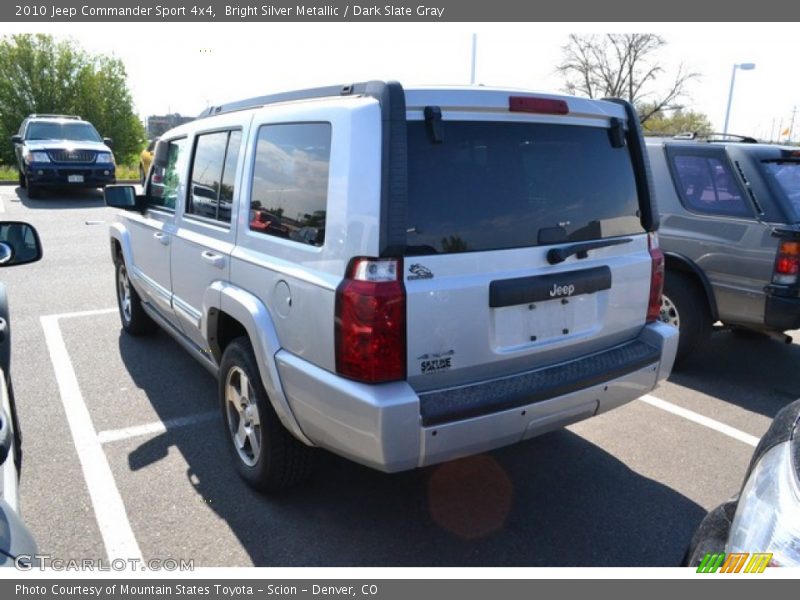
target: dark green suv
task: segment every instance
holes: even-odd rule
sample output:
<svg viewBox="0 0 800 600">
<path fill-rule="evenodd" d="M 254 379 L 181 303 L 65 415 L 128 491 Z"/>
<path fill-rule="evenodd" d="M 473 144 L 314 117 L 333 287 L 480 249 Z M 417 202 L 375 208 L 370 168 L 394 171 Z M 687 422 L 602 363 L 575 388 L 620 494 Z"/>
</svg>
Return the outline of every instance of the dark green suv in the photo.
<svg viewBox="0 0 800 600">
<path fill-rule="evenodd" d="M 732 136 L 702 139 L 680 136 L 676 138 L 650 138 L 646 143 L 653 174 L 661 217 L 660 242 L 666 257 L 666 274 L 661 319 L 680 328 L 678 361 L 687 356 L 709 336 L 716 321 L 736 330 L 754 330 L 787 340 L 783 332 L 800 328 L 800 148 L 759 143 L 752 139 Z"/>
</svg>

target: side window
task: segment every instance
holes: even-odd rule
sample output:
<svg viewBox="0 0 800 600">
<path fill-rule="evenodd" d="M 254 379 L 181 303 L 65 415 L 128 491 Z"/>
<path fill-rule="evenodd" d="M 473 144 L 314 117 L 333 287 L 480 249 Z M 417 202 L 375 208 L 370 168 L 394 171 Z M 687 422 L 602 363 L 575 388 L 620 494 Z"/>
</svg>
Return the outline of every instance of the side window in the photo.
<svg viewBox="0 0 800 600">
<path fill-rule="evenodd" d="M 230 132 L 222 177 L 219 200 L 218 219 L 227 222 L 231 222 L 231 214 L 234 195 L 234 179 L 239 160 L 242 132 L 238 130 Z"/>
<path fill-rule="evenodd" d="M 707 156 L 674 154 L 672 160 L 676 181 L 676 186 L 683 203 L 688 209 L 703 213 L 736 216 L 752 216 L 752 212 L 742 195 L 728 164 L 717 157 Z"/>
<path fill-rule="evenodd" d="M 166 165 L 154 164 L 151 170 L 151 178 L 149 183 L 148 204 L 154 207 L 159 207 L 174 210 L 178 195 L 185 186 L 183 180 L 188 151 L 188 143 L 186 137 L 168 142 L 167 158 Z"/>
<path fill-rule="evenodd" d="M 250 230 L 269 235 L 290 239 L 303 244 L 320 246 L 324 243 L 331 144 L 331 125 L 327 123 L 303 123 L 280 125 L 264 125 L 259 130 L 255 158 L 249 220 Z"/>
<path fill-rule="evenodd" d="M 197 136 L 191 172 L 191 185 L 186 209 L 186 213 L 230 223 L 233 197 L 234 179 L 242 133 L 238 131 L 224 131 L 205 134 Z"/>
</svg>

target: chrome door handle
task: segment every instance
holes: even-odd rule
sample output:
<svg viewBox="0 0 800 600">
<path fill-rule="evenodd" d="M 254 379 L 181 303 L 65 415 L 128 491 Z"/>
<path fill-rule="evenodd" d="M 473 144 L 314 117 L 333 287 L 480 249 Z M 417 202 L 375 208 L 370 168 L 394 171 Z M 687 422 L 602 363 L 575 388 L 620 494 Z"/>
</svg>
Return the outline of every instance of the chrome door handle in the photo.
<svg viewBox="0 0 800 600">
<path fill-rule="evenodd" d="M 157 232 L 153 234 L 153 237 L 159 241 L 162 245 L 167 245 L 170 243 L 170 239 L 168 235 L 163 233 L 164 232 Z"/>
<path fill-rule="evenodd" d="M 201 254 L 201 258 L 207 263 L 215 267 L 219 268 L 223 268 L 225 264 L 225 257 L 219 254 L 209 251 L 203 251 Z"/>
</svg>

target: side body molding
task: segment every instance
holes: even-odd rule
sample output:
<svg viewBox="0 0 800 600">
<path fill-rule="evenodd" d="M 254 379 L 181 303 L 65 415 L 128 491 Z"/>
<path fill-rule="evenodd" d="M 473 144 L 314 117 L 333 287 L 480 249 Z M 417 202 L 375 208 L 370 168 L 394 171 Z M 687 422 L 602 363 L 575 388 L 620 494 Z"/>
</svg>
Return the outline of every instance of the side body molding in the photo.
<svg viewBox="0 0 800 600">
<path fill-rule="evenodd" d="M 203 301 L 203 314 L 201 326 L 204 338 L 209 341 L 209 348 L 217 364 L 221 363 L 222 352 L 216 339 L 217 321 L 220 310 L 235 319 L 244 326 L 252 344 L 263 384 L 275 411 L 283 425 L 298 439 L 309 446 L 314 445 L 302 431 L 289 406 L 279 376 L 275 360 L 275 356 L 280 349 L 280 345 L 272 319 L 266 307 L 256 296 L 242 289 L 224 282 L 216 281 L 206 291 Z"/>
</svg>

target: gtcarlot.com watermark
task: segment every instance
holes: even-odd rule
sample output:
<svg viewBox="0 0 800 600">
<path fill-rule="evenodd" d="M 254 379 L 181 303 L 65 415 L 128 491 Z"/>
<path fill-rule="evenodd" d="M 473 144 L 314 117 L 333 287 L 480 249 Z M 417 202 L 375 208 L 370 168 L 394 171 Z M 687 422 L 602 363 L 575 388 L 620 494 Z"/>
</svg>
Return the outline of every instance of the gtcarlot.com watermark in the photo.
<svg viewBox="0 0 800 600">
<path fill-rule="evenodd" d="M 115 558 L 110 560 L 99 558 L 60 558 L 44 554 L 34 554 L 32 555 L 20 555 L 15 558 L 14 565 L 18 570 L 28 571 L 32 570 L 77 571 L 97 571 L 102 572 L 117 571 L 194 571 L 194 559 L 153 558 L 147 560 L 132 558 L 127 559 Z"/>
</svg>

